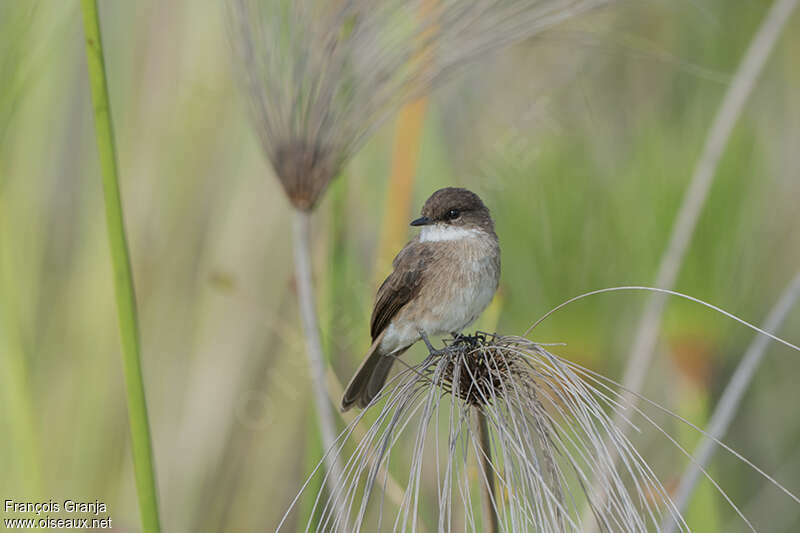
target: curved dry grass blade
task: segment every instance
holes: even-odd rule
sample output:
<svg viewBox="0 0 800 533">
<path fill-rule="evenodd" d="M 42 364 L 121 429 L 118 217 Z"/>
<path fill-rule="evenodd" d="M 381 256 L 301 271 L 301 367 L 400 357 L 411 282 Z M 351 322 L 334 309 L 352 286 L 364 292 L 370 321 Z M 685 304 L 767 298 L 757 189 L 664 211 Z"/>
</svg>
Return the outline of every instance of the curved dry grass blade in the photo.
<svg viewBox="0 0 800 533">
<path fill-rule="evenodd" d="M 660 263 L 655 285 L 667 289 L 673 288 L 715 175 L 717 166 L 736 123 L 777 40 L 796 5 L 798 0 L 777 0 L 771 7 L 753 38 L 715 117 L 674 224 L 669 242 Z M 623 382 L 628 390 L 639 392 L 651 362 L 666 299 L 660 295 L 655 295 L 648 302 L 639 324 L 626 366 Z"/>
<path fill-rule="evenodd" d="M 746 351 L 735 372 L 725 389 L 710 420 L 706 433 L 720 440 L 726 432 L 734 416 L 743 396 L 759 365 L 762 360 L 769 342 L 766 337 L 759 335 L 753 341 Z M 711 438 L 705 438 L 696 448 L 693 456 L 695 461 L 688 465 L 683 474 L 674 499 L 677 508 L 682 511 L 688 503 L 700 475 L 700 469 L 707 465 L 716 450 L 716 444 Z M 778 329 L 800 296 L 800 273 L 798 273 L 790 283 L 775 306 L 770 312 L 764 323 L 763 330 L 773 332 Z M 674 533 L 674 523 L 662 523 L 661 530 L 665 533 Z"/>
<path fill-rule="evenodd" d="M 709 132 L 703 151 L 681 205 L 668 246 L 661 261 L 655 285 L 661 288 L 673 287 L 713 180 L 717 166 L 729 138 L 782 29 L 796 5 L 798 0 L 780 0 L 773 5 L 753 39 L 725 96 Z M 623 381 L 629 389 L 639 391 L 651 359 L 665 300 L 657 295 L 649 301 L 637 332 Z"/>
<path fill-rule="evenodd" d="M 739 459 L 800 505 L 800 499 L 776 480 L 743 456 L 713 436 L 666 408 L 648 399 L 639 393 L 630 389 L 626 389 L 624 385 L 611 379 L 569 362 L 564 363 L 579 370 L 583 375 L 588 376 L 593 380 L 601 380 L 612 384 L 622 390 L 624 395 L 619 402 L 614 402 L 617 407 L 626 404 L 636 412 L 643 414 L 629 397 L 635 397 L 635 401 L 643 401 L 694 429 Z M 652 291 L 668 295 L 676 296 L 697 303 L 715 311 L 757 332 L 763 336 L 786 346 L 800 353 L 799 347 L 714 305 L 694 297 L 670 290 L 638 286 L 622 286 L 595 290 L 571 298 L 547 312 L 526 331 L 525 336 L 542 322 L 557 311 L 574 302 L 593 295 L 619 291 L 636 290 Z M 741 515 L 739 509 L 735 506 L 711 477 L 701 468 L 703 473 L 726 498 L 735 510 Z M 620 420 L 626 420 L 620 409 L 616 409 L 615 424 Z M 667 435 L 665 431 L 653 423 L 663 434 Z M 687 456 L 693 458 L 689 453 L 684 451 Z"/>
<path fill-rule="evenodd" d="M 781 484 L 774 478 L 738 452 L 679 415 L 639 394 L 634 394 L 630 391 L 625 391 L 621 384 L 583 367 L 568 363 L 589 380 L 595 383 L 610 394 L 616 396 L 621 400 L 625 398 L 623 394 L 611 389 L 609 385 L 616 387 L 622 391 L 636 396 L 638 400 L 645 403 L 694 430 L 709 439 L 749 467 L 762 477 L 770 484 L 777 488 L 796 503 L 800 504 L 800 498 Z M 693 456 L 637 405 L 630 404 L 626 406 L 607 397 L 606 401 L 615 404 L 618 409 L 629 408 L 644 418 L 648 423 L 669 440 L 679 451 L 694 463 L 702 474 L 714 487 L 751 531 L 755 531 L 753 524 L 748 520 L 741 509 L 735 504 L 727 493 L 711 475 L 700 465 L 695 461 Z M 688 528 L 676 510 L 672 517 L 673 520 L 680 520 L 681 532 Z"/>
<path fill-rule="evenodd" d="M 694 297 L 675 291 L 643 286 L 618 286 L 590 291 L 569 299 L 555 307 L 546 313 L 531 326 L 523 335 L 523 337 L 528 335 L 532 330 L 555 312 L 572 303 L 587 297 L 604 293 L 624 291 L 650 291 L 678 297 L 697 303 L 715 311 L 759 333 L 796 351 L 800 352 L 800 347 L 799 347 L 732 314 L 719 307 Z"/>
</svg>

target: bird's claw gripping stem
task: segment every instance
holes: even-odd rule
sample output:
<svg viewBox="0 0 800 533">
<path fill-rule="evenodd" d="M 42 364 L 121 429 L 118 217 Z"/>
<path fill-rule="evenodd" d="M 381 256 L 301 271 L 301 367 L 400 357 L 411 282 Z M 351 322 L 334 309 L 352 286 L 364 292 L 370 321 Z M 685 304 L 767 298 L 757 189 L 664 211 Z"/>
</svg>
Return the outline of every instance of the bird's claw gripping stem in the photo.
<svg viewBox="0 0 800 533">
<path fill-rule="evenodd" d="M 418 331 L 429 352 L 430 355 L 438 356 L 442 355 L 446 352 L 447 348 L 441 349 L 435 349 L 428 338 L 425 332 L 420 329 Z"/>
</svg>

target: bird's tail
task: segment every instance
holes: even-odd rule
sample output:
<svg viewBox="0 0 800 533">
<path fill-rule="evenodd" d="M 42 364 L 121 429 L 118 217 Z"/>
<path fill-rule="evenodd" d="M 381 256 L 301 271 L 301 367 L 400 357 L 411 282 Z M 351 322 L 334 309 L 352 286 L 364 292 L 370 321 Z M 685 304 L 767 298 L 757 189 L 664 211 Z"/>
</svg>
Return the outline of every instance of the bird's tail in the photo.
<svg viewBox="0 0 800 533">
<path fill-rule="evenodd" d="M 383 338 L 383 332 L 374 341 L 360 366 L 346 388 L 341 403 L 341 411 L 348 411 L 355 403 L 361 408 L 366 407 L 380 391 L 386 380 L 396 357 L 402 354 L 408 348 L 399 350 L 389 354 L 385 354 L 378 348 Z"/>
</svg>

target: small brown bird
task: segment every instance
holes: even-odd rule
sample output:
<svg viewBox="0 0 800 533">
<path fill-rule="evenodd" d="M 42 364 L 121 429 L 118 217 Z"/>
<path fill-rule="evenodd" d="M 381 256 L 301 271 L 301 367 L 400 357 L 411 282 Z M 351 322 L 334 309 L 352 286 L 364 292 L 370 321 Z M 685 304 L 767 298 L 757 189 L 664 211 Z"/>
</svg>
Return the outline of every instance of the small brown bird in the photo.
<svg viewBox="0 0 800 533">
<path fill-rule="evenodd" d="M 364 360 L 347 386 L 342 399 L 341 410 L 346 411 L 356 404 L 363 409 L 380 391 L 396 358 L 425 335 L 458 334 L 478 317 L 491 301 L 497 289 L 500 272 L 500 248 L 489 210 L 475 193 L 462 188 L 443 188 L 432 194 L 422 208 L 421 217 L 411 222 L 411 226 L 422 226 L 421 232 L 400 251 L 393 262 L 393 271 L 378 289 L 371 320 L 372 343 Z"/>
</svg>

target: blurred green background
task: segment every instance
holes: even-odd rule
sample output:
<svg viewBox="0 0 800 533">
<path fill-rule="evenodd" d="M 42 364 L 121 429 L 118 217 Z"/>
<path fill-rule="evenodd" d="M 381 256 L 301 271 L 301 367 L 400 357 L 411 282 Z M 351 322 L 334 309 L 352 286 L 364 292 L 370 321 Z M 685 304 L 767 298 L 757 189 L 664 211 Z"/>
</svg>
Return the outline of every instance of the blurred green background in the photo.
<svg viewBox="0 0 800 533">
<path fill-rule="evenodd" d="M 261 153 L 234 77 L 224 8 L 218 1 L 100 2 L 126 219 L 140 312 L 144 367 L 165 532 L 272 530 L 320 454 L 294 294 L 288 204 Z M 671 225 L 717 107 L 744 51 L 770 3 L 762 0 L 663 0 L 623 3 L 480 61 L 432 94 L 425 110 L 410 220 L 433 189 L 447 185 L 469 186 L 492 208 L 504 253 L 497 330 L 517 335 L 551 307 L 581 292 L 617 285 L 652 284 Z M 139 530 L 116 318 L 80 16 L 76 2 L 0 0 L 0 484 L 1 498 L 103 500 L 120 531 Z M 800 265 L 800 14 L 794 14 L 765 69 L 724 154 L 676 288 L 753 322 L 760 322 Z M 339 381 L 346 382 L 368 346 L 368 319 L 377 282 L 385 272 L 376 259 L 392 166 L 395 125 L 390 119 L 346 168 L 314 213 L 316 277 L 325 345 Z M 753 334 L 734 322 L 686 301 L 670 301 L 645 394 L 702 426 Z M 796 493 L 800 491 L 800 354 L 773 345 L 725 441 Z M 568 343 L 555 352 L 619 380 L 646 295 L 621 293 L 597 296 L 568 307 L 537 328 L 535 340 Z M 800 509 L 735 458 L 720 454 L 710 471 L 760 531 L 797 531 Z M 686 460 L 659 432 L 645 431 L 633 439 L 669 488 L 675 484 Z M 696 531 L 744 531 L 744 525 L 706 482 L 690 523 Z M 690 447 L 697 436 L 664 417 L 656 419 Z M 800 310 L 792 312 L 780 335 L 797 344 Z M 418 346 L 406 355 L 412 361 L 422 356 Z"/>
</svg>

